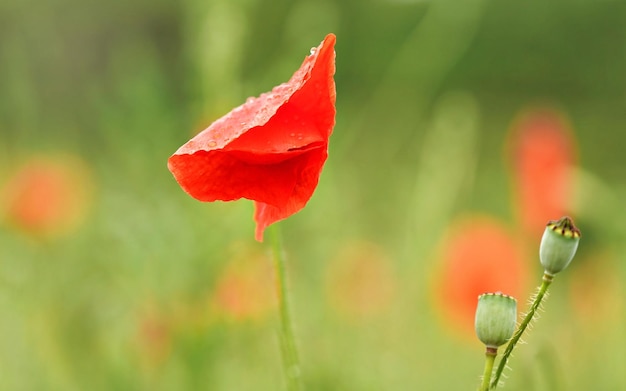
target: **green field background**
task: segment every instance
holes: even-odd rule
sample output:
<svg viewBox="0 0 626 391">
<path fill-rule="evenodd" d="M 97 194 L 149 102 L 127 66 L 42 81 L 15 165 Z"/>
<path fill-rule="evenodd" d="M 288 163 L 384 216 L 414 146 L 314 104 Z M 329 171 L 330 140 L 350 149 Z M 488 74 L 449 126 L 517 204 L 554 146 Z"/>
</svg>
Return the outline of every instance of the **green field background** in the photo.
<svg viewBox="0 0 626 391">
<path fill-rule="evenodd" d="M 562 199 L 583 233 L 578 254 L 569 268 L 557 276 L 538 319 L 511 360 L 504 390 L 626 390 L 626 51 L 626 1 L 391 0 L 109 0 L 5 0 L 0 3 L 0 192 L 25 161 L 70 158 L 81 174 L 76 181 L 83 207 L 69 230 L 36 235 L 11 220 L 6 204 L 0 204 L 0 390 L 148 390 L 275 391 L 284 390 L 273 295 L 274 281 L 266 243 L 254 242 L 253 202 L 201 203 L 184 194 L 167 169 L 167 158 L 190 137 L 239 104 L 289 79 L 306 55 L 330 32 L 336 33 L 337 120 L 319 187 L 305 209 L 282 223 L 293 312 L 306 390 L 317 391 L 476 390 L 483 367 L 484 349 L 467 324 L 458 324 L 439 295 L 447 284 L 461 284 L 463 269 L 450 278 L 443 271 L 447 233 L 460 221 L 485 219 L 505 229 L 523 249 L 526 274 L 517 303 L 521 313 L 541 276 L 537 254 L 542 225 L 530 239 L 520 233 L 520 210 L 508 146 L 517 117 L 534 107 L 548 108 L 564 118 L 573 146 L 572 191 Z"/>
</svg>

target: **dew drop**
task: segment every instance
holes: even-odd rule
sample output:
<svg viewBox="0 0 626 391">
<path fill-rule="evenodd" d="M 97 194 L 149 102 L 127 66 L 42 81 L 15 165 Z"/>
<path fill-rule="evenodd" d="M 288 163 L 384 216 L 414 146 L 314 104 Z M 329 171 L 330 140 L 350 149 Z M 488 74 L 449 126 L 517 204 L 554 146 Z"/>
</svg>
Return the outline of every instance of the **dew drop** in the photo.
<svg viewBox="0 0 626 391">
<path fill-rule="evenodd" d="M 314 55 L 315 54 L 317 49 L 316 47 L 312 47 L 310 50 L 310 55 Z"/>
<path fill-rule="evenodd" d="M 295 137 L 296 135 L 296 134 L 292 132 L 291 134 L 290 132 L 290 137 Z"/>
<path fill-rule="evenodd" d="M 208 146 L 212 148 L 217 146 L 217 142 L 213 140 L 211 140 L 208 142 Z"/>
</svg>

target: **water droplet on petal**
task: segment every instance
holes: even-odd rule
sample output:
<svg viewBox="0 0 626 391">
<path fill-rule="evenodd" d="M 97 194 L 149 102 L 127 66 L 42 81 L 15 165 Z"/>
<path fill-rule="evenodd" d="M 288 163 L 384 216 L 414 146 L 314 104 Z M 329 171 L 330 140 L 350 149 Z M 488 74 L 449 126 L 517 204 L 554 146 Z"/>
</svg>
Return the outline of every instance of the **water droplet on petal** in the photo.
<svg viewBox="0 0 626 391">
<path fill-rule="evenodd" d="M 210 140 L 208 143 L 208 147 L 212 148 L 217 146 L 217 142 L 213 140 Z"/>
<path fill-rule="evenodd" d="M 310 55 L 314 55 L 315 54 L 317 49 L 316 47 L 312 47 L 310 50 Z"/>
<path fill-rule="evenodd" d="M 296 134 L 292 132 L 291 134 L 290 132 L 290 137 L 295 137 L 296 135 Z"/>
</svg>

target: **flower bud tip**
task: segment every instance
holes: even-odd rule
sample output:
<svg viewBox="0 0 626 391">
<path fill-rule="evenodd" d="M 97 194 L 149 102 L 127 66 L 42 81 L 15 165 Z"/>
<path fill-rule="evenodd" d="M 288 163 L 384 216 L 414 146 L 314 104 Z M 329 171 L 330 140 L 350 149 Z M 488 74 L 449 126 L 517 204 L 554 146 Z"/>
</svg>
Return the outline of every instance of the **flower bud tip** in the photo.
<svg viewBox="0 0 626 391">
<path fill-rule="evenodd" d="M 544 231 L 540 246 L 540 261 L 545 270 L 545 273 L 551 275 L 558 273 L 567 267 L 575 255 L 581 235 L 580 231 L 574 224 L 570 217 L 565 216 L 558 220 L 549 221 Z"/>
</svg>

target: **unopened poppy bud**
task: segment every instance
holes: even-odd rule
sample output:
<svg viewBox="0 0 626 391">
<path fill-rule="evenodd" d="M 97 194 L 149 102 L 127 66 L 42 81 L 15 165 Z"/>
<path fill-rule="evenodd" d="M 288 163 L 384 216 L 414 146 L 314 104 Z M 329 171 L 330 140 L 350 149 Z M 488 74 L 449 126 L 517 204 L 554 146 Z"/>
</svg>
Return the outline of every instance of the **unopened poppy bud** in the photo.
<svg viewBox="0 0 626 391">
<path fill-rule="evenodd" d="M 478 296 L 478 303 L 475 316 L 475 330 L 478 337 L 488 348 L 497 348 L 507 342 L 511 337 L 515 329 L 517 313 L 517 303 L 515 298 L 501 293 L 486 293 Z"/>
<path fill-rule="evenodd" d="M 541 241 L 540 250 L 540 261 L 545 270 L 545 273 L 551 276 L 561 271 L 567 267 L 575 255 L 581 235 L 580 230 L 574 226 L 572 219 L 566 216 L 558 220 L 550 221 L 546 227 Z"/>
</svg>

